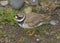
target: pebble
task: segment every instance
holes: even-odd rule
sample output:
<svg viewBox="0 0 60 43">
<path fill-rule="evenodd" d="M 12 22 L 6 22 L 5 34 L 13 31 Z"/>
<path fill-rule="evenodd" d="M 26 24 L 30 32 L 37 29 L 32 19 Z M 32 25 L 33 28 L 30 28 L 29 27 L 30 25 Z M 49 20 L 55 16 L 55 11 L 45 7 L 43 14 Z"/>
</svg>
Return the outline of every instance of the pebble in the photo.
<svg viewBox="0 0 60 43">
<path fill-rule="evenodd" d="M 40 41 L 39 37 L 38 39 L 37 37 L 36 41 Z"/>
<path fill-rule="evenodd" d="M 32 8 L 30 7 L 28 7 L 24 9 L 24 13 L 26 13 L 27 14 L 32 12 Z"/>
<path fill-rule="evenodd" d="M 4 6 L 8 5 L 8 1 L 1 1 L 0 3 L 3 7 Z"/>
<path fill-rule="evenodd" d="M 33 5 L 38 5 L 39 4 L 38 0 L 29 0 L 30 4 Z"/>
<path fill-rule="evenodd" d="M 11 7 L 18 10 L 19 9 L 23 6 L 24 2 L 24 0 L 9 0 L 10 3 L 8 3 L 12 6 Z"/>
<path fill-rule="evenodd" d="M 52 25 L 56 25 L 60 22 L 57 20 L 51 20 L 50 23 Z"/>
</svg>

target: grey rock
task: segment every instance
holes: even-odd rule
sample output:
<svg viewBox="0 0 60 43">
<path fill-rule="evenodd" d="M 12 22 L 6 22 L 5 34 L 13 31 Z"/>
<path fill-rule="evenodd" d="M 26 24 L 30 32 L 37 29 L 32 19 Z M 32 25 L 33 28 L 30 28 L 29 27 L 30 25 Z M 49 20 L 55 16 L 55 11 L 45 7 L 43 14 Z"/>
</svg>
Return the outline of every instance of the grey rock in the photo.
<svg viewBox="0 0 60 43">
<path fill-rule="evenodd" d="M 58 25 L 59 21 L 57 20 L 51 20 L 50 23 L 52 25 Z"/>
<path fill-rule="evenodd" d="M 24 0 L 9 0 L 10 3 L 9 3 L 12 7 L 12 8 L 16 9 L 20 9 L 23 5 L 24 4 Z"/>
</svg>

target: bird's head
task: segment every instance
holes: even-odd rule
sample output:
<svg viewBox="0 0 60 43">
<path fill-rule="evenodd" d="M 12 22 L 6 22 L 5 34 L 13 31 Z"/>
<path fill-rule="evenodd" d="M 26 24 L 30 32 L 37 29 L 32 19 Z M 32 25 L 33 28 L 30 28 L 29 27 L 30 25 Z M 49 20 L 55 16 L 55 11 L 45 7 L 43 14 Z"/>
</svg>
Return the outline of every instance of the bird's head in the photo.
<svg viewBox="0 0 60 43">
<path fill-rule="evenodd" d="M 25 15 L 21 14 L 22 15 L 19 14 L 15 16 L 15 21 L 20 22 L 24 21 L 25 19 Z"/>
</svg>

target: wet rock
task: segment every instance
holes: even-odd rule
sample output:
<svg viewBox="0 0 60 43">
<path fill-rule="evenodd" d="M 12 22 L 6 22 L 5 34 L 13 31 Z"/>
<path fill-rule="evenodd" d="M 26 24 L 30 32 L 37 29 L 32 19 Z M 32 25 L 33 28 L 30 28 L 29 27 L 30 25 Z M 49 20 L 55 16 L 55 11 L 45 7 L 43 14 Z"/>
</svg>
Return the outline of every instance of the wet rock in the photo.
<svg viewBox="0 0 60 43">
<path fill-rule="evenodd" d="M 8 5 L 8 1 L 1 1 L 0 3 L 3 7 L 4 6 Z"/>
<path fill-rule="evenodd" d="M 30 4 L 33 5 L 38 5 L 39 4 L 38 0 L 29 0 Z"/>
<path fill-rule="evenodd" d="M 51 20 L 50 23 L 52 25 L 58 25 L 59 21 L 57 20 Z"/>
<path fill-rule="evenodd" d="M 20 9 L 23 5 L 24 4 L 24 0 L 9 0 L 10 3 L 9 3 L 12 7 L 12 8 L 16 9 Z"/>
</svg>

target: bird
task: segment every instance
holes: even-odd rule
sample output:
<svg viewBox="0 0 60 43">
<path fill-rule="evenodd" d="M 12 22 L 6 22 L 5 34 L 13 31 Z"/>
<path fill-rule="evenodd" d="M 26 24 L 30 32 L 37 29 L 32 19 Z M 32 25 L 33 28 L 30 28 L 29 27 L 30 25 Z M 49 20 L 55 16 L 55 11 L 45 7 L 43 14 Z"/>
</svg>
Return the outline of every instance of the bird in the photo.
<svg viewBox="0 0 60 43">
<path fill-rule="evenodd" d="M 51 17 L 49 15 L 43 14 L 39 14 L 32 12 L 31 13 L 25 14 L 18 14 L 15 16 L 16 20 L 17 21 L 19 26 L 23 28 L 27 28 L 26 29 L 38 27 L 44 24 L 43 20 L 44 21 L 49 21 Z"/>
</svg>

